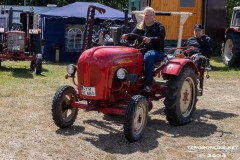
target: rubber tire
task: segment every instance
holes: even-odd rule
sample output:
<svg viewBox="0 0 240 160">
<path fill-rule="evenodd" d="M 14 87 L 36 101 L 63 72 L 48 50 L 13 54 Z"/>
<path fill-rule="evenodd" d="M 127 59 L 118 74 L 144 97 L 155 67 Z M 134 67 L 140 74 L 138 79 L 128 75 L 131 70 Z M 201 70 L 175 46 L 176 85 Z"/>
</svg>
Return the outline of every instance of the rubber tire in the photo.
<svg viewBox="0 0 240 160">
<path fill-rule="evenodd" d="M 225 41 L 225 42 L 222 49 L 222 57 L 223 63 L 229 66 L 240 66 L 240 35 L 239 33 L 229 32 L 226 34 Z M 229 54 L 230 50 L 232 50 L 231 54 L 230 52 Z M 230 49 L 228 48 L 232 47 L 232 49 Z"/>
<path fill-rule="evenodd" d="M 56 125 L 57 126 L 63 129 L 64 128 L 68 128 L 72 126 L 75 121 L 75 120 L 77 117 L 78 112 L 78 108 L 75 108 L 70 106 L 66 104 L 66 99 L 63 98 L 66 97 L 68 94 L 68 98 L 70 98 L 70 96 L 73 96 L 75 101 L 79 100 L 78 99 L 77 93 L 75 89 L 73 87 L 66 85 L 65 86 L 61 86 L 56 92 L 52 102 L 52 116 L 53 120 Z M 67 110 L 65 109 L 69 109 L 72 111 L 70 115 L 68 117 L 64 118 L 63 115 L 64 112 L 62 112 Z M 68 118 L 70 119 L 65 119 Z"/>
<path fill-rule="evenodd" d="M 127 140 L 131 142 L 139 140 L 142 136 L 145 130 L 147 122 L 148 112 L 148 103 L 146 98 L 140 95 L 136 95 L 132 97 L 126 109 L 126 111 L 124 119 L 124 135 Z M 134 120 L 136 112 L 141 110 L 138 110 L 138 107 L 141 107 L 143 112 L 142 113 L 141 122 L 139 129 L 136 131 L 134 131 Z M 139 116 L 138 117 L 139 119 Z"/>
<path fill-rule="evenodd" d="M 34 70 L 35 70 L 36 75 L 41 75 L 42 69 L 42 54 L 38 53 L 36 56 L 36 62 Z"/>
<path fill-rule="evenodd" d="M 197 79 L 198 79 L 197 75 L 191 66 L 184 66 L 179 75 L 174 77 L 173 77 L 167 81 L 167 88 L 165 92 L 165 97 L 164 101 L 166 118 L 169 123 L 169 124 L 177 126 L 182 125 L 184 125 L 190 122 L 191 122 L 193 114 L 196 109 L 197 95 L 197 87 L 198 83 Z M 190 86 L 190 88 L 185 88 L 187 89 L 191 89 L 191 95 L 192 95 L 189 99 L 189 104 L 185 105 L 186 113 L 188 114 L 184 115 L 181 111 L 181 107 L 182 109 L 184 106 L 182 102 L 187 102 L 185 101 L 181 101 L 181 97 L 185 97 L 181 95 L 181 91 L 183 86 L 185 83 L 183 82 L 187 82 L 187 84 L 189 84 L 187 80 L 193 84 L 188 86 Z M 188 92 L 186 92 L 182 93 L 183 94 Z"/>
</svg>

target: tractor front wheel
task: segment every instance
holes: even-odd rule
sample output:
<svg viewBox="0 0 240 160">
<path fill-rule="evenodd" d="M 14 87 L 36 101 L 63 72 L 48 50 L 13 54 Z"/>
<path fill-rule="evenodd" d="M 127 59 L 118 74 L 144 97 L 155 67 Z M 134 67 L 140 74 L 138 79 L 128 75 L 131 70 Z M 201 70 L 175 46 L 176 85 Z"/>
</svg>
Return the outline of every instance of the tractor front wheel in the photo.
<svg viewBox="0 0 240 160">
<path fill-rule="evenodd" d="M 61 87 L 56 91 L 56 92 L 52 102 L 52 114 L 53 120 L 56 125 L 61 128 L 68 128 L 72 126 L 75 121 L 76 118 L 78 113 L 78 108 L 75 108 L 70 105 L 71 102 L 79 100 L 78 99 L 78 97 L 76 91 L 73 87 L 66 85 Z"/>
<path fill-rule="evenodd" d="M 183 125 L 189 123 L 192 119 L 193 114 L 196 108 L 197 96 L 197 86 L 198 82 L 197 79 L 197 75 L 194 71 L 191 66 L 184 66 L 179 75 L 171 78 L 167 83 L 167 88 L 165 92 L 165 98 L 164 102 L 165 108 L 164 113 L 165 111 L 167 121 L 172 125 Z"/>
<path fill-rule="evenodd" d="M 146 98 L 142 96 L 138 95 L 136 95 L 132 97 L 126 109 L 126 111 L 124 121 L 124 132 L 125 138 L 129 141 L 135 141 L 139 140 L 142 136 L 146 127 L 147 122 L 148 110 L 148 102 Z"/>
<path fill-rule="evenodd" d="M 42 53 L 41 55 L 40 53 L 36 55 L 36 62 L 34 70 L 35 70 L 36 75 L 41 75 L 42 69 Z"/>
</svg>

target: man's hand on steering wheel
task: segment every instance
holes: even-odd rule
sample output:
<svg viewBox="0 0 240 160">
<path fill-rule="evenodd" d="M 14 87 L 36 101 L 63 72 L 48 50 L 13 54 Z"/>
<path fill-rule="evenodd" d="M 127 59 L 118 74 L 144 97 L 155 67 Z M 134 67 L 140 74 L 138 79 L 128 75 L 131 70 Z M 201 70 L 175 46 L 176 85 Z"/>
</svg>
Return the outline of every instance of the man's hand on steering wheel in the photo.
<svg viewBox="0 0 240 160">
<path fill-rule="evenodd" d="M 120 37 L 124 40 L 127 40 L 128 36 L 128 34 L 124 34 Z"/>
<path fill-rule="evenodd" d="M 151 42 L 151 38 L 149 37 L 143 37 L 143 43 L 148 44 Z"/>
</svg>

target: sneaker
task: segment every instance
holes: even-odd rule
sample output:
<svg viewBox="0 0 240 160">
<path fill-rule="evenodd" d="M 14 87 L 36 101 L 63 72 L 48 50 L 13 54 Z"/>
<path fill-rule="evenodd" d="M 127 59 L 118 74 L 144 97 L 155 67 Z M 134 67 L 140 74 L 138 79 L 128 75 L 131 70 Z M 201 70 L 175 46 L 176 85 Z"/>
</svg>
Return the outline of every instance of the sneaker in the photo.
<svg viewBox="0 0 240 160">
<path fill-rule="evenodd" d="M 151 87 L 147 85 L 146 85 L 144 89 L 144 91 L 149 92 L 151 89 Z"/>
<path fill-rule="evenodd" d="M 205 69 L 209 71 L 213 70 L 212 69 L 210 65 L 205 68 Z"/>
</svg>

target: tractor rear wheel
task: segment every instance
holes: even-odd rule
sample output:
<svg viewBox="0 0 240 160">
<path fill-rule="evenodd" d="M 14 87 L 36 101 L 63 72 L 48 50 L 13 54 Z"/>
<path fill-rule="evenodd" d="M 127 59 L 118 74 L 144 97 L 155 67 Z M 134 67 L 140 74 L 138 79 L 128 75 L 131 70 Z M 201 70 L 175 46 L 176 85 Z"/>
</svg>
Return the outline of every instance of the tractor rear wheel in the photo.
<svg viewBox="0 0 240 160">
<path fill-rule="evenodd" d="M 172 125 L 183 125 L 189 123 L 191 120 L 194 112 L 196 108 L 197 96 L 197 86 L 198 82 L 197 79 L 197 75 L 190 66 L 184 66 L 179 75 L 171 78 L 167 83 L 167 88 L 165 92 L 165 97 L 166 95 L 164 102 L 165 108 L 164 113 L 165 111 L 167 121 Z"/>
<path fill-rule="evenodd" d="M 148 103 L 146 98 L 142 96 L 138 95 L 136 95 L 132 97 L 126 109 L 126 111 L 124 121 L 124 132 L 125 138 L 129 141 L 135 141 L 139 140 L 142 136 L 146 127 L 147 122 L 148 110 Z"/>
<path fill-rule="evenodd" d="M 42 69 L 42 53 L 41 55 L 40 53 L 36 55 L 36 60 L 35 69 L 34 67 L 36 75 L 41 75 Z"/>
<path fill-rule="evenodd" d="M 222 51 L 222 57 L 224 64 L 228 65 L 229 66 L 239 66 L 240 64 L 240 34 L 238 33 L 230 32 L 226 34 L 225 42 Z"/>
<path fill-rule="evenodd" d="M 57 126 L 61 128 L 68 128 L 72 126 L 75 121 L 76 118 L 78 113 L 78 108 L 75 108 L 69 105 L 73 101 L 77 101 L 78 99 L 78 97 L 76 91 L 73 87 L 66 85 L 61 87 L 56 91 L 56 92 L 52 102 L 52 114 L 53 120 L 56 125 Z"/>
</svg>

